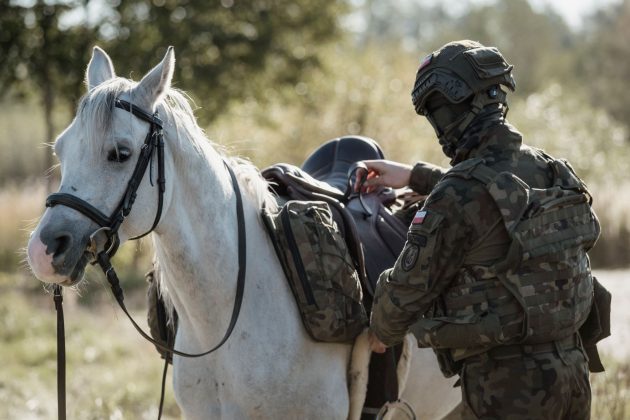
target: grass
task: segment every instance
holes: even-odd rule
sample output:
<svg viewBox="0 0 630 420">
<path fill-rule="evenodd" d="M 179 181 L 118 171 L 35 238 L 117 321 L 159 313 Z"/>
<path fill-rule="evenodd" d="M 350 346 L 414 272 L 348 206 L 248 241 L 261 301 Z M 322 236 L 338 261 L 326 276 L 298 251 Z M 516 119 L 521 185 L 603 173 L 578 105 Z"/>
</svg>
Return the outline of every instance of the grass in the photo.
<svg viewBox="0 0 630 420">
<path fill-rule="evenodd" d="M 630 367 L 624 360 L 623 362 L 609 357 L 604 357 L 604 365 L 608 371 L 601 373 L 591 375 L 592 393 L 592 407 L 591 414 L 593 419 L 604 420 L 618 420 L 627 419 L 630 414 Z"/>
<path fill-rule="evenodd" d="M 65 302 L 67 368 L 67 406 L 68 418 L 85 420 L 96 419 L 153 419 L 157 417 L 162 361 L 153 347 L 138 336 L 107 294 L 102 291 L 100 303 L 87 306 L 79 304 L 67 294 Z M 52 297 L 43 293 L 34 293 L 27 283 L 38 283 L 32 276 L 24 274 L 0 275 L 0 359 L 4 362 L 0 373 L 0 419 L 42 419 L 56 417 L 56 358 L 55 313 Z M 624 420 L 630 415 L 630 367 L 625 361 L 603 356 L 607 372 L 592 375 L 592 418 L 600 420 Z M 180 418 L 180 412 L 174 400 L 169 372 L 164 419 Z M 130 305 L 135 318 L 142 321 L 146 318 L 139 290 L 130 296 Z"/>
<path fill-rule="evenodd" d="M 114 308 L 113 301 L 88 308 L 73 303 L 73 299 L 66 299 L 67 403 L 68 418 L 79 419 L 127 418 L 140 419 L 153 419 L 157 417 L 162 361 L 152 346 L 137 335 L 119 310 Z M 24 290 L 24 282 L 38 282 L 29 276 L 3 276 L 0 283 L 0 338 L 3 344 L 0 348 L 0 358 L 4 361 L 0 376 L 0 418 L 23 419 L 55 418 L 56 414 L 56 341 L 55 328 L 56 316 L 51 296 Z M 168 381 L 164 418 L 179 418 L 179 413 Z M 139 321 L 147 317 L 144 312 L 133 311 Z"/>
</svg>

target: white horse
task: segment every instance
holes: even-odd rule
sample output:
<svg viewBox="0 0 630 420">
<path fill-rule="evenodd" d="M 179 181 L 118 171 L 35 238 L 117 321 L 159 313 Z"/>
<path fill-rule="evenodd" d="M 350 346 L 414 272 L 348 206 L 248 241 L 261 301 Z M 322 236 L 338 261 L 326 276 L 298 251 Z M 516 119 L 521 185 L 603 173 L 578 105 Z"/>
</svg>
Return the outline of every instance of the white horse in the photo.
<svg viewBox="0 0 630 420">
<path fill-rule="evenodd" d="M 61 191 L 80 198 L 107 215 L 113 212 L 125 190 L 150 124 L 122 109 L 112 107 L 114 100 L 119 98 L 151 113 L 157 110 L 164 124 L 166 185 L 162 218 L 152 234 L 156 255 L 159 262 L 161 287 L 180 316 L 175 347 L 184 352 L 201 352 L 215 345 L 222 337 L 229 323 L 235 296 L 237 271 L 237 225 L 235 193 L 223 160 L 196 123 L 188 101 L 182 93 L 170 87 L 175 60 L 172 48 L 168 50 L 163 60 L 138 83 L 116 76 L 111 60 L 103 50 L 95 48 L 85 76 L 88 90 L 73 121 L 55 141 L 55 151 L 61 163 Z M 352 381 L 365 376 L 364 365 L 369 352 L 364 335 L 355 347 L 355 362 L 351 373 L 351 345 L 313 342 L 302 325 L 296 304 L 259 215 L 263 202 L 272 205 L 273 201 L 266 184 L 252 165 L 236 159 L 227 159 L 242 186 L 247 237 L 247 276 L 241 313 L 233 333 L 224 346 L 210 355 L 195 360 L 174 356 L 173 385 L 177 402 L 187 419 L 247 419 L 251 418 L 340 419 L 357 416 L 357 405 L 361 403 L 361 386 L 355 386 Z M 46 210 L 28 244 L 28 259 L 34 273 L 41 281 L 68 286 L 80 281 L 88 258 L 86 252 L 90 236 L 99 226 L 83 214 L 66 206 L 59 205 Z M 461 399 L 451 380 L 443 379 L 431 350 L 419 350 L 415 349 L 407 354 L 408 378 L 402 398 L 412 405 L 418 418 L 440 418 L 453 409 Z M 122 242 L 150 230 L 157 208 L 157 195 L 148 171 L 141 183 L 133 209 L 120 228 L 119 234 Z M 350 388 L 358 390 L 358 398 L 351 398 Z"/>
</svg>

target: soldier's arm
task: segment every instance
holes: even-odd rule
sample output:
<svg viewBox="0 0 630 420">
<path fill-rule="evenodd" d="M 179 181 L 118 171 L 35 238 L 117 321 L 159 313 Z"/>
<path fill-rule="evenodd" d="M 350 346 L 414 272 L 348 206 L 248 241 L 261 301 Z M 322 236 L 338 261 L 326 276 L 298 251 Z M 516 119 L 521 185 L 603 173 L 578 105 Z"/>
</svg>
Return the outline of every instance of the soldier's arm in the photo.
<svg viewBox="0 0 630 420">
<path fill-rule="evenodd" d="M 425 162 L 417 162 L 411 170 L 409 182 L 409 187 L 420 195 L 428 195 L 447 171 L 447 169 Z"/>
<path fill-rule="evenodd" d="M 366 165 L 368 170 L 367 179 L 363 186 L 367 188 L 379 186 L 385 186 L 395 188 L 409 187 L 420 195 L 429 195 L 437 183 L 448 170 L 426 162 L 418 162 L 413 167 L 406 164 L 385 160 L 366 160 L 362 162 Z"/>
<path fill-rule="evenodd" d="M 448 285 L 462 265 L 472 232 L 460 204 L 452 194 L 444 194 L 444 190 L 439 188 L 428 199 L 422 210 L 417 213 L 415 221 L 409 229 L 407 241 L 393 268 L 382 273 L 377 284 L 371 318 L 371 329 L 382 342 L 389 346 L 393 345 L 401 341 L 411 325 L 431 306 L 434 300 Z"/>
</svg>

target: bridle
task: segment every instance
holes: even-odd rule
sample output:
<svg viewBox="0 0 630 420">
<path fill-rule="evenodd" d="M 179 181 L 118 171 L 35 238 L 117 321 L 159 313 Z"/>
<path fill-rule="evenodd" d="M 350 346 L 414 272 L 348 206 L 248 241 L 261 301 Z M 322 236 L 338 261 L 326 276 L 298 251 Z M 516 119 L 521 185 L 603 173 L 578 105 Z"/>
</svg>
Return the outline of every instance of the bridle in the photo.
<svg viewBox="0 0 630 420">
<path fill-rule="evenodd" d="M 164 157 L 163 124 L 157 112 L 150 114 L 128 102 L 117 98 L 113 106 L 129 112 L 150 124 L 149 131 L 140 150 L 140 154 L 126 190 L 118 205 L 109 217 L 86 201 L 74 195 L 66 193 L 54 193 L 48 196 L 45 207 L 53 207 L 59 204 L 72 208 L 86 216 L 99 225 L 108 238 L 107 245 L 107 252 L 110 258 L 115 254 L 120 243 L 118 231 L 124 220 L 129 214 L 135 201 L 138 189 L 145 174 L 147 168 L 152 162 L 154 151 L 157 150 L 158 170 L 158 206 L 152 227 L 145 233 L 130 239 L 138 239 L 147 235 L 154 230 L 161 218 L 165 188 Z M 153 185 L 152 179 L 150 179 L 151 185 Z"/>
<path fill-rule="evenodd" d="M 130 239 L 138 239 L 147 235 L 155 229 L 161 218 L 165 188 L 163 122 L 158 118 L 158 113 L 151 114 L 124 100 L 116 99 L 114 105 L 149 123 L 150 127 L 141 150 L 133 173 L 121 200 L 116 208 L 109 217 L 83 199 L 68 193 L 53 193 L 46 199 L 46 208 L 61 205 L 72 208 L 101 226 L 90 237 L 91 242 L 89 250 L 93 257 L 92 263 L 100 266 L 109 282 L 116 301 L 141 336 L 164 351 L 176 355 L 193 358 L 204 356 L 217 350 L 227 341 L 236 325 L 243 297 L 246 271 L 246 235 L 243 204 L 239 186 L 234 172 L 224 159 L 224 164 L 230 176 L 235 193 L 238 231 L 238 259 L 239 269 L 237 277 L 236 295 L 230 323 L 225 334 L 218 344 L 205 352 L 192 354 L 179 351 L 166 346 L 150 337 L 133 319 L 125 306 L 123 292 L 117 275 L 110 261 L 116 252 L 120 243 L 118 231 L 125 219 L 130 213 L 137 195 L 137 191 L 147 169 L 152 164 L 153 154 L 157 149 L 158 171 L 158 206 L 152 227 L 145 233 Z M 62 298 L 62 289 L 60 285 L 54 285 L 54 300 L 57 313 L 57 340 L 58 352 L 57 356 L 58 370 L 57 382 L 58 390 L 58 418 L 66 420 L 65 369 L 65 346 Z M 165 357 L 158 420 L 161 416 L 164 397 L 165 381 L 168 363 Z M 98 239 L 103 233 L 106 237 L 105 242 Z"/>
</svg>

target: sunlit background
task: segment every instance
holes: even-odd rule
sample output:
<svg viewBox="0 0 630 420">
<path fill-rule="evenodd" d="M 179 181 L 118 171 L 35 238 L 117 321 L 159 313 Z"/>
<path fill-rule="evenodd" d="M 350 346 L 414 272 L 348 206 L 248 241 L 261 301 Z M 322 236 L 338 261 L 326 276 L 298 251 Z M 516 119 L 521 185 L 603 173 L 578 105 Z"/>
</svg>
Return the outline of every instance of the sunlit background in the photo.
<svg viewBox="0 0 630 420">
<path fill-rule="evenodd" d="M 198 120 L 210 139 L 233 154 L 249 158 L 260 168 L 281 161 L 299 165 L 321 142 L 346 134 L 361 134 L 378 140 L 388 158 L 410 163 L 420 159 L 447 166 L 430 125 L 412 111 L 410 93 L 419 60 L 448 41 L 467 38 L 498 47 L 513 67 L 518 90 L 509 96 L 509 120 L 522 131 L 526 142 L 570 161 L 592 190 L 604 234 L 590 255 L 596 274 L 613 292 L 613 336 L 602 343 L 609 371 L 594 376 L 593 419 L 622 419 L 630 416 L 627 324 L 630 288 L 625 280 L 630 272 L 630 183 L 626 178 L 630 168 L 630 96 L 627 92 L 630 69 L 630 0 L 504 0 L 439 1 L 435 0 L 236 0 L 204 1 L 78 0 L 58 1 L 0 0 L 0 338 L 0 355 L 4 367 L 0 371 L 0 418 L 52 418 L 56 410 L 54 310 L 51 299 L 24 265 L 24 249 L 29 233 L 44 209 L 44 197 L 56 188 L 59 173 L 49 145 L 73 117 L 77 102 L 85 90 L 82 78 L 94 44 L 110 53 L 119 75 L 138 80 L 173 44 L 177 60 L 174 83 L 194 100 Z M 153 348 L 134 335 L 116 309 L 99 272 L 92 270 L 78 292 L 67 293 L 69 418 L 87 419 L 156 418 L 161 361 Z M 149 241 L 126 245 L 116 259 L 132 307 L 141 320 L 145 315 L 143 274 L 150 268 L 151 247 Z M 179 418 L 179 412 L 168 388 L 166 418 Z"/>
</svg>

